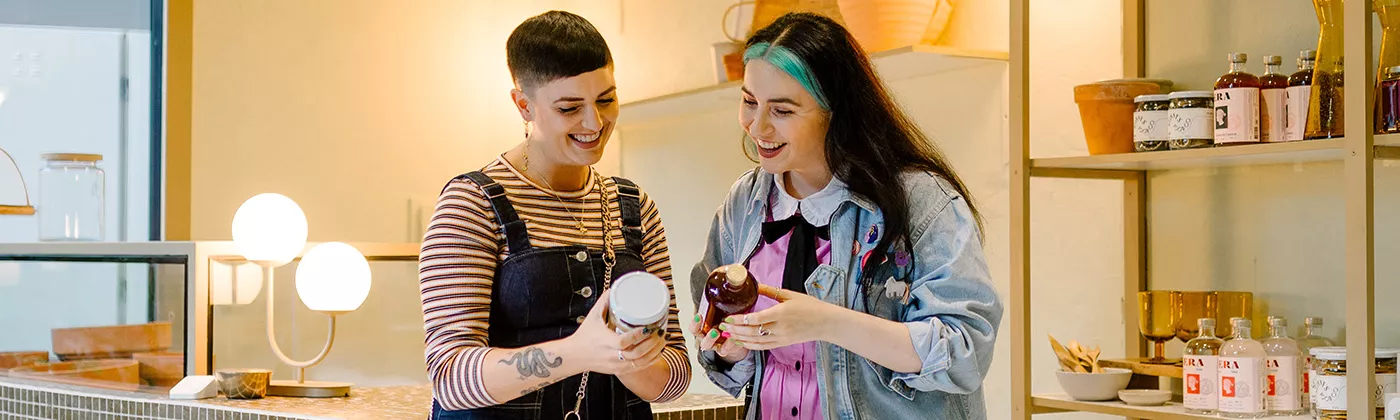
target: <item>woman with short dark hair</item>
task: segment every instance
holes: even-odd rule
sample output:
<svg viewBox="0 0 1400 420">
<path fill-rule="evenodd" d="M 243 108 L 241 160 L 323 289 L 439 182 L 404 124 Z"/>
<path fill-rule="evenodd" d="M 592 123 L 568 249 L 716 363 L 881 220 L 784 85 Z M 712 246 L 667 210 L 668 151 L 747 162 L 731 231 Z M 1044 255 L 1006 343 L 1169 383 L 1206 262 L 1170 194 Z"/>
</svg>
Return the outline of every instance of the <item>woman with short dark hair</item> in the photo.
<svg viewBox="0 0 1400 420">
<path fill-rule="evenodd" d="M 528 19 L 513 31 L 507 42 L 507 61 L 516 86 L 510 95 L 525 124 L 525 140 L 480 170 L 457 176 L 444 187 L 424 240 L 420 260 L 420 286 L 425 324 L 428 368 L 434 387 L 433 419 L 651 419 L 650 403 L 675 400 L 687 389 L 691 373 L 673 294 L 665 329 L 640 328 L 621 335 L 606 326 L 602 316 L 612 280 L 627 272 L 644 270 L 661 278 L 671 288 L 671 270 L 665 234 L 656 206 L 641 189 L 627 179 L 600 176 L 591 167 L 600 159 L 619 113 L 610 50 L 594 26 L 575 14 L 553 11 Z"/>
</svg>

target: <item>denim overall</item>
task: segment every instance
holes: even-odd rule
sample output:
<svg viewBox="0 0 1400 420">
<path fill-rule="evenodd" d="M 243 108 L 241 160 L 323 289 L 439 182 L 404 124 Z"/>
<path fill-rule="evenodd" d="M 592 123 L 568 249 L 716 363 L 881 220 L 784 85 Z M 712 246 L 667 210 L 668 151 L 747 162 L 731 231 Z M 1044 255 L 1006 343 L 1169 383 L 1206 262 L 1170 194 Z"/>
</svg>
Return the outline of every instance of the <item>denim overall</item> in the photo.
<svg viewBox="0 0 1400 420">
<path fill-rule="evenodd" d="M 492 303 L 488 331 L 490 346 L 500 348 L 520 348 L 567 337 L 575 332 L 597 300 L 604 288 L 604 251 L 581 245 L 543 248 L 532 246 L 524 223 L 506 196 L 505 189 L 481 171 L 461 175 L 455 179 L 468 179 L 480 186 L 489 198 L 505 236 L 509 254 L 496 270 L 492 291 Z M 431 420 L 508 420 L 563 419 L 567 412 L 574 409 L 582 376 L 577 374 L 542 389 L 495 406 L 459 411 L 446 410 L 434 401 Z M 650 404 L 630 391 L 615 376 L 590 373 L 586 395 L 579 413 L 584 420 L 619 419 L 647 420 L 652 418 Z M 625 249 L 615 249 L 614 279 L 628 272 L 643 270 L 640 191 L 633 182 L 614 176 L 620 201 Z"/>
</svg>

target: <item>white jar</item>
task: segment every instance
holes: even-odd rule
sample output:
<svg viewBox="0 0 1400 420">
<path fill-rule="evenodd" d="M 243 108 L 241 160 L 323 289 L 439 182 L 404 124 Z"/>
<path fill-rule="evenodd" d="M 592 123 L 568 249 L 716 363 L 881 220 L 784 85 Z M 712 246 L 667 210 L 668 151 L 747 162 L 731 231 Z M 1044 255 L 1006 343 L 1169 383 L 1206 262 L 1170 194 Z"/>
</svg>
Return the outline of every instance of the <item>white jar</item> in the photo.
<svg viewBox="0 0 1400 420">
<path fill-rule="evenodd" d="M 42 155 L 47 165 L 40 170 L 37 213 L 39 221 L 39 240 L 44 241 L 100 241 L 104 239 L 105 225 L 105 173 L 97 164 L 103 159 L 100 154 L 54 153 Z"/>
<path fill-rule="evenodd" d="M 650 328 L 654 331 L 664 330 L 670 307 L 670 293 L 663 280 L 653 274 L 643 271 L 635 271 L 623 275 L 613 282 L 609 296 L 608 313 L 608 325 L 619 333 L 625 333 L 637 328 Z"/>
</svg>

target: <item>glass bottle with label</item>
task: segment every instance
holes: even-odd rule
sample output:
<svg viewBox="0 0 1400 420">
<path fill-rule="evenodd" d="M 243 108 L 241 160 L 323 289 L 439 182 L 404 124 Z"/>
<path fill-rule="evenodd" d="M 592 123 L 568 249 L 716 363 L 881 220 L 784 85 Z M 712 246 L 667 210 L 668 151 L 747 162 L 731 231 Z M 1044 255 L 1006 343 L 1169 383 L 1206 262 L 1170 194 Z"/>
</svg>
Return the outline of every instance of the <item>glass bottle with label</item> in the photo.
<svg viewBox="0 0 1400 420">
<path fill-rule="evenodd" d="M 1236 317 L 1230 320 L 1235 334 L 1222 345 L 1218 361 L 1218 383 L 1220 388 L 1219 401 L 1219 412 L 1221 416 L 1229 418 L 1260 418 L 1268 415 L 1265 400 L 1266 382 L 1265 351 L 1262 344 L 1252 338 L 1252 324 L 1249 319 Z"/>
<path fill-rule="evenodd" d="M 1261 102 L 1260 113 L 1261 135 L 1261 142 L 1273 142 L 1284 141 L 1284 102 L 1288 85 L 1288 76 L 1279 72 L 1282 61 L 1280 56 L 1270 55 L 1265 57 L 1266 70 L 1264 74 L 1259 77 Z"/>
<path fill-rule="evenodd" d="M 1183 351 L 1183 378 L 1184 382 L 1183 403 L 1188 413 L 1205 415 L 1214 414 L 1218 408 L 1218 355 L 1224 342 L 1215 336 L 1215 318 L 1201 318 L 1197 321 L 1200 332 L 1198 336 L 1187 342 Z"/>
<path fill-rule="evenodd" d="M 1270 415 L 1279 416 L 1303 415 L 1306 411 L 1301 393 L 1302 370 L 1303 356 L 1298 344 L 1287 335 L 1287 319 L 1270 316 L 1268 320 L 1270 327 L 1270 336 L 1262 342 L 1266 355 L 1266 364 L 1268 371 L 1266 390 L 1266 403 Z"/>
<path fill-rule="evenodd" d="M 1316 348 L 1334 346 L 1333 342 L 1321 335 L 1321 329 L 1324 324 L 1322 317 L 1309 317 L 1305 318 L 1302 336 L 1297 340 L 1300 350 L 1305 357 L 1305 368 L 1303 386 L 1304 401 L 1308 403 L 1309 409 L 1315 411 L 1315 397 L 1311 394 L 1311 390 L 1315 386 L 1313 382 L 1316 378 L 1316 372 L 1313 366 L 1314 362 L 1311 353 L 1311 349 Z"/>
<path fill-rule="evenodd" d="M 1316 50 L 1306 50 L 1301 52 L 1297 61 L 1298 71 L 1288 77 L 1288 87 L 1285 92 L 1285 102 L 1284 141 L 1298 141 L 1304 139 L 1312 87 L 1312 80 L 1316 55 Z"/>
<path fill-rule="evenodd" d="M 1229 53 L 1230 71 L 1219 78 L 1214 85 L 1214 141 L 1217 146 L 1258 143 L 1261 139 L 1260 130 L 1260 90 L 1261 84 L 1259 78 L 1246 71 L 1247 55 L 1243 53 Z"/>
</svg>

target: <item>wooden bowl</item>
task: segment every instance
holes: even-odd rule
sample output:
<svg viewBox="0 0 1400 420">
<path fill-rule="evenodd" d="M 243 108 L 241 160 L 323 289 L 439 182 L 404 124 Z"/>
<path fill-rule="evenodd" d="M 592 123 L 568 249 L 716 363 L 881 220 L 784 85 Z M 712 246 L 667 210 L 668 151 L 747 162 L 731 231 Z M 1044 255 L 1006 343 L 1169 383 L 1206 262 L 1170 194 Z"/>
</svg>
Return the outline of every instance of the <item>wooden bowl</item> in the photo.
<svg viewBox="0 0 1400 420">
<path fill-rule="evenodd" d="M 38 363 L 45 363 L 49 361 L 49 353 L 46 351 L 18 351 L 16 352 L 0 352 L 0 369 L 6 369 Z"/>
<path fill-rule="evenodd" d="M 138 353 L 132 356 L 139 364 L 140 378 L 146 385 L 161 387 L 172 387 L 184 378 L 185 353 L 159 352 L 152 353 Z"/>
<path fill-rule="evenodd" d="M 53 352 L 63 361 L 120 358 L 129 358 L 136 353 L 160 352 L 170 348 L 172 340 L 171 322 L 155 322 L 144 324 L 53 329 L 52 334 Z"/>
<path fill-rule="evenodd" d="M 140 387 L 139 365 L 135 360 L 125 359 L 109 359 L 105 360 L 90 360 L 71 362 L 43 363 L 13 368 L 9 369 L 9 376 L 79 385 L 124 390 L 136 390 Z"/>
</svg>

